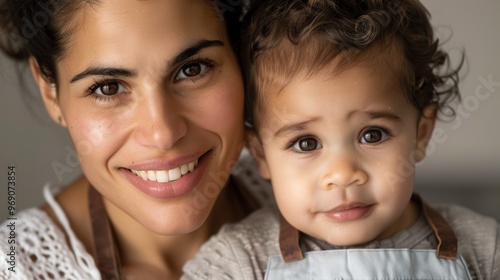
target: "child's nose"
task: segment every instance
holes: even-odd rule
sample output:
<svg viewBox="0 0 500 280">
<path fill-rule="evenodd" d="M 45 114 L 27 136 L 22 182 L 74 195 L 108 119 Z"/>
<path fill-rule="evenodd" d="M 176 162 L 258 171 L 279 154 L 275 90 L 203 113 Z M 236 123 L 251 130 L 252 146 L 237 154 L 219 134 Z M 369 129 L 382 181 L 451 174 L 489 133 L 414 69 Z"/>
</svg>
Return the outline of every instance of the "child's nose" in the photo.
<svg viewBox="0 0 500 280">
<path fill-rule="evenodd" d="M 322 179 L 322 188 L 329 190 L 335 187 L 347 187 L 357 185 L 362 185 L 366 183 L 368 179 L 368 175 L 356 160 L 354 157 L 346 153 L 345 154 L 333 156 L 329 162 L 327 169 Z"/>
</svg>

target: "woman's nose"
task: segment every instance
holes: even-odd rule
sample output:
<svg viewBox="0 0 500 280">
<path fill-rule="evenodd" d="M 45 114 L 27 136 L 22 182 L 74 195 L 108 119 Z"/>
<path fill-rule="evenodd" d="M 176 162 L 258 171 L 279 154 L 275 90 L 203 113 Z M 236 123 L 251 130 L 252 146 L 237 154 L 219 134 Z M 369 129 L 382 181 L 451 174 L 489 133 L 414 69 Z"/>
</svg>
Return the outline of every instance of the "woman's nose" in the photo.
<svg viewBox="0 0 500 280">
<path fill-rule="evenodd" d="M 187 121 L 182 114 L 183 110 L 182 104 L 173 97 L 165 93 L 152 92 L 137 108 L 135 116 L 137 124 L 135 134 L 136 141 L 141 145 L 162 150 L 167 150 L 171 148 L 181 139 L 187 135 L 188 129 Z"/>
<path fill-rule="evenodd" d="M 334 187 L 348 187 L 356 185 L 362 185 L 366 183 L 368 179 L 368 175 L 362 167 L 357 161 L 354 155 L 350 155 L 349 153 L 344 153 L 340 155 L 332 155 L 330 160 L 327 163 L 327 168 L 325 173 L 322 179 L 322 187 L 327 190 L 331 189 Z"/>
</svg>

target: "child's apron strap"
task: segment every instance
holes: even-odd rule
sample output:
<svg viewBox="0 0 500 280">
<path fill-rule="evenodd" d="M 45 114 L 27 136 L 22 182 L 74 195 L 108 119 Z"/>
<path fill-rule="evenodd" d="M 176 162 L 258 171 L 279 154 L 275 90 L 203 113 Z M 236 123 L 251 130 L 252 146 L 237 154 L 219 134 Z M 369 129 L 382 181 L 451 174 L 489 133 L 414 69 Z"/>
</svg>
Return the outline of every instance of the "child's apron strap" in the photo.
<svg viewBox="0 0 500 280">
<path fill-rule="evenodd" d="M 455 234 L 448 222 L 443 218 L 441 214 L 424 202 L 418 194 L 414 194 L 412 199 L 420 204 L 422 208 L 425 217 L 427 221 L 431 227 L 434 233 L 437 242 L 437 246 L 436 251 L 437 257 L 447 259 L 456 259 L 458 251 L 458 242 Z"/>
<path fill-rule="evenodd" d="M 300 232 L 286 221 L 284 217 L 280 213 L 280 229 L 279 244 L 282 257 L 284 262 L 286 263 L 303 259 L 303 255 L 301 249 L 299 245 L 299 238 Z"/>
</svg>

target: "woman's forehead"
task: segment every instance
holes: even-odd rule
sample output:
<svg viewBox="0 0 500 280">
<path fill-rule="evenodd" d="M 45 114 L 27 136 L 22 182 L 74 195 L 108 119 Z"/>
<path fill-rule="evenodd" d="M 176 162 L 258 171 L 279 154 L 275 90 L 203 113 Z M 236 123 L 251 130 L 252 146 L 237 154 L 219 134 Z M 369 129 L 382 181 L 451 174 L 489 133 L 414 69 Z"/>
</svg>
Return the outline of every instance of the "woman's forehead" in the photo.
<svg viewBox="0 0 500 280">
<path fill-rule="evenodd" d="M 60 61 L 59 68 L 81 70 L 86 68 L 90 65 L 123 63 L 129 59 L 146 63 L 148 58 L 154 63 L 165 63 L 185 48 L 200 40 L 219 40 L 229 44 L 226 33 L 225 22 L 220 18 L 208 1 L 199 0 L 187 1 L 167 1 L 149 0 L 145 1 L 129 0 L 106 0 L 97 4 L 87 5 L 76 12 L 72 23 L 74 27 L 68 37 L 65 55 Z"/>
<path fill-rule="evenodd" d="M 62 30 L 69 30 L 66 41 L 70 44 L 68 50 L 71 51 L 72 45 L 87 44 L 100 39 L 100 43 L 115 42 L 121 42 L 131 37 L 138 37 L 143 40 L 147 38 L 159 40 L 163 37 L 169 36 L 171 43 L 179 42 L 183 39 L 209 33 L 215 33 L 225 29 L 224 23 L 217 15 L 214 8 L 206 1 L 199 0 L 189 1 L 168 1 L 148 0 L 144 1 L 132 0 L 107 0 L 92 4 L 88 4 L 75 11 L 71 21 L 64 24 L 69 27 Z"/>
<path fill-rule="evenodd" d="M 93 4 L 86 5 L 77 11 L 73 23 L 75 27 L 73 31 L 79 35 L 89 36 L 99 36 L 99 40 L 109 40 L 113 41 L 129 37 L 142 35 L 143 39 L 150 35 L 153 38 L 167 35 L 173 39 L 180 36 L 198 35 L 213 32 L 217 32 L 220 28 L 224 29 L 224 22 L 217 15 L 213 6 L 209 5 L 208 1 L 199 0 L 181 1 L 168 1 L 148 0 L 144 1 L 132 0 L 108 0 Z"/>
</svg>

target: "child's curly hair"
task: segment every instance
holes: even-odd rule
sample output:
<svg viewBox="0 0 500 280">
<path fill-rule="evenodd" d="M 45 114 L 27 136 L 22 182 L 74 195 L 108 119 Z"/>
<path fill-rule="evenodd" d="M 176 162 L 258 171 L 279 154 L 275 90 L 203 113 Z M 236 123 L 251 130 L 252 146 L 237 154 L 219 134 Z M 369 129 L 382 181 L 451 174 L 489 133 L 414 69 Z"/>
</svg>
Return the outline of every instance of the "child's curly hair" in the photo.
<svg viewBox="0 0 500 280">
<path fill-rule="evenodd" d="M 253 112 L 262 105 L 266 97 L 262 93 L 270 87 L 282 88 L 294 77 L 301 72 L 311 75 L 331 64 L 334 59 L 337 63 L 337 70 L 341 70 L 357 62 L 375 58 L 374 51 L 389 52 L 390 58 L 396 61 L 394 69 L 400 77 L 401 85 L 409 100 L 421 113 L 426 106 L 435 102 L 442 114 L 444 107 L 449 107 L 449 102 L 455 98 L 460 99 L 458 84 L 459 78 L 458 73 L 464 59 L 456 69 L 450 69 L 448 55 L 439 48 L 438 40 L 434 37 L 427 9 L 417 0 L 366 0 L 350 1 L 328 0 L 255 0 L 245 19 L 242 44 L 242 61 L 247 83 L 246 112 L 246 120 L 250 125 L 254 125 Z M 451 116 L 455 112 L 450 108 Z"/>
</svg>

